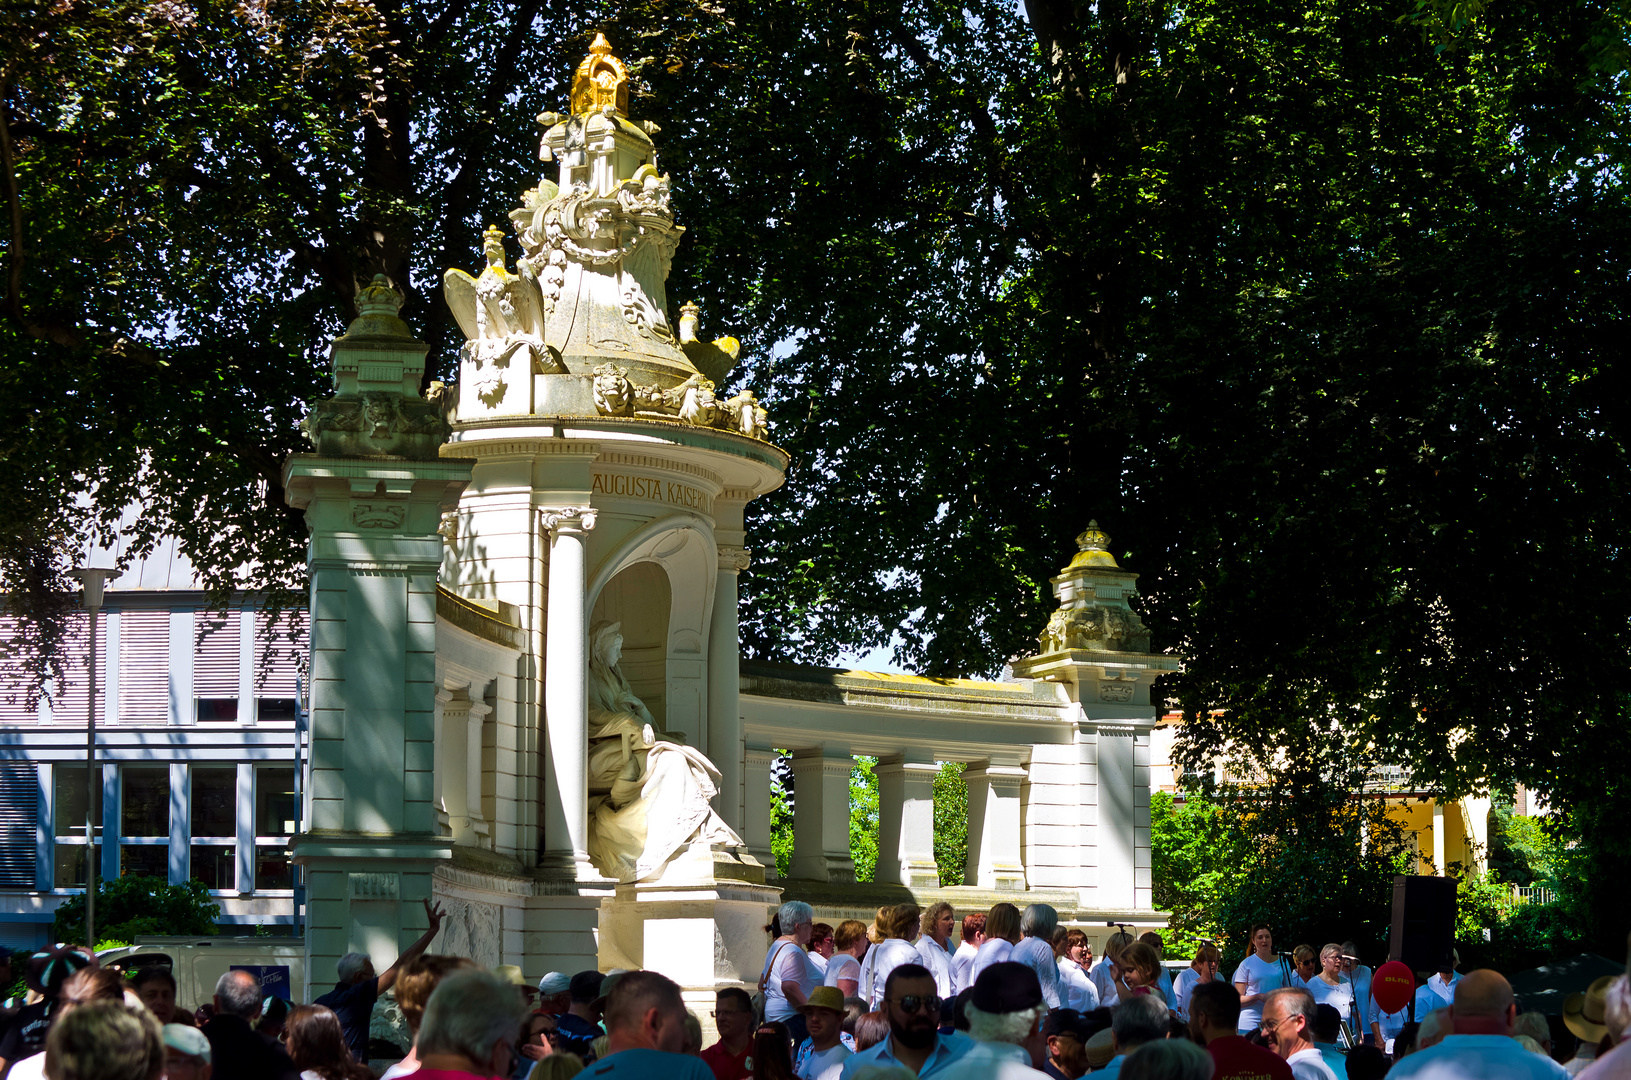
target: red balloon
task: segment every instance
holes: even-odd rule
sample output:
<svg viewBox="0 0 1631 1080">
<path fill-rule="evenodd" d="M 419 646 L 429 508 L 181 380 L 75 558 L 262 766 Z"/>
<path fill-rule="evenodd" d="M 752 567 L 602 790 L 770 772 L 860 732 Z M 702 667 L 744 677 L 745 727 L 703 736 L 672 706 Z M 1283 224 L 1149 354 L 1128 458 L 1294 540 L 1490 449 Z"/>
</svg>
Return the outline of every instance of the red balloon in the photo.
<svg viewBox="0 0 1631 1080">
<path fill-rule="evenodd" d="M 1400 961 L 1390 961 L 1377 968 L 1372 977 L 1372 996 L 1385 1013 L 1394 1013 L 1404 1009 L 1411 1000 L 1415 989 L 1414 977 L 1408 966 Z"/>
</svg>

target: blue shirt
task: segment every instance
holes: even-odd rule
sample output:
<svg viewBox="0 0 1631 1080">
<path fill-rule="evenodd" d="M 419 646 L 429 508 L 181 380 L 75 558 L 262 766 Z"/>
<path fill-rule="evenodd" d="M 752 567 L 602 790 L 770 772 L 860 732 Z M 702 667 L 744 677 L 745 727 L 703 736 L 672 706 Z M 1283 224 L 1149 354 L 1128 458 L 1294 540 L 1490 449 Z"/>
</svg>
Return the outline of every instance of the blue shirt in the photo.
<svg viewBox="0 0 1631 1080">
<path fill-rule="evenodd" d="M 975 1042 L 961 1033 L 957 1032 L 950 1035 L 938 1034 L 936 1047 L 917 1074 L 920 1080 L 926 1080 L 944 1070 L 971 1050 Z M 871 1064 L 896 1065 L 904 1064 L 892 1052 L 892 1033 L 876 1045 L 854 1055 L 845 1062 L 841 1075 L 841 1080 L 849 1080 L 857 1070 Z"/>
<path fill-rule="evenodd" d="M 1425 1080 L 1563 1080 L 1570 1075 L 1566 1069 L 1549 1058 L 1524 1049 L 1516 1040 L 1506 1036 L 1480 1035 L 1450 1035 L 1435 1045 L 1407 1056 L 1394 1065 L 1388 1074 L 1391 1080 L 1406 1080 L 1412 1076 Z"/>
<path fill-rule="evenodd" d="M 700 1057 L 668 1053 L 644 1048 L 632 1048 L 610 1054 L 583 1070 L 580 1076 L 598 1078 L 618 1078 L 622 1080 L 715 1080 L 712 1071 Z"/>
<path fill-rule="evenodd" d="M 314 1004 L 326 1006 L 334 1012 L 340 1023 L 347 1046 L 359 1062 L 366 1063 L 369 1059 L 368 1053 L 370 1021 L 373 1009 L 379 995 L 377 977 L 352 984 L 338 984 L 334 990 L 316 999 Z"/>
</svg>

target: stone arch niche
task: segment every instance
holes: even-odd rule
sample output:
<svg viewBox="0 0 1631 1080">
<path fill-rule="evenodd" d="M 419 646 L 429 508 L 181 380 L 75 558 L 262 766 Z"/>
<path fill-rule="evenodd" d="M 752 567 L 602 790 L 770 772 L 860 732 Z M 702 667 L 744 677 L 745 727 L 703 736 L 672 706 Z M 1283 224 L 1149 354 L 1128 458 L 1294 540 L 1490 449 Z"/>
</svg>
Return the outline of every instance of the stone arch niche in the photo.
<svg viewBox="0 0 1631 1080">
<path fill-rule="evenodd" d="M 631 536 L 596 569 L 591 589 L 589 626 L 611 619 L 623 623 L 624 646 L 622 669 L 637 694 L 670 734 L 682 735 L 689 744 L 709 754 L 705 714 L 708 635 L 718 563 L 712 533 L 697 519 L 674 523 L 655 522 Z"/>
</svg>

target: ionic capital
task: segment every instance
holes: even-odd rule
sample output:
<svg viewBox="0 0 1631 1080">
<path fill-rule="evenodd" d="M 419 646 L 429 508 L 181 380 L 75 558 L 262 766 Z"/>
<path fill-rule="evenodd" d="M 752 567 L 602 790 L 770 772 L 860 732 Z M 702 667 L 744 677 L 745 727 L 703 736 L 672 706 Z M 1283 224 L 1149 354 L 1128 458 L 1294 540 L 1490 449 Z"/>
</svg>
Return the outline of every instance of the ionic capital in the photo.
<svg viewBox="0 0 1631 1080">
<path fill-rule="evenodd" d="M 593 530 L 597 514 L 596 508 L 584 506 L 543 508 L 540 512 L 540 520 L 545 531 L 553 536 L 556 532 L 581 533 Z"/>
<path fill-rule="evenodd" d="M 718 545 L 719 570 L 740 573 L 748 568 L 751 563 L 750 551 L 746 547 L 738 545 Z"/>
</svg>

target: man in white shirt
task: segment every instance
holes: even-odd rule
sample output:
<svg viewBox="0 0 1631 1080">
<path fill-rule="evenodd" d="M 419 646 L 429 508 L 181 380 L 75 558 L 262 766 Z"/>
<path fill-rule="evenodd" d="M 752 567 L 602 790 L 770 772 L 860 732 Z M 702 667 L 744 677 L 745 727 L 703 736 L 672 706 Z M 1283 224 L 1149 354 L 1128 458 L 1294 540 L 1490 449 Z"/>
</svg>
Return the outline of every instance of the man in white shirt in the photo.
<svg viewBox="0 0 1631 1080">
<path fill-rule="evenodd" d="M 969 985 L 968 970 L 980 946 L 985 940 L 986 913 L 968 914 L 963 920 L 961 941 L 952 958 L 953 989 L 958 993 Z"/>
<path fill-rule="evenodd" d="M 1513 992 L 1507 980 L 1495 971 L 1481 970 L 1472 972 L 1456 982 L 1454 999 L 1449 1011 L 1453 1032 L 1434 1045 L 1405 1057 L 1396 1064 L 1388 1075 L 1395 1080 L 1417 1077 L 1427 1080 L 1563 1080 L 1569 1075 L 1564 1068 L 1548 1058 L 1525 1049 L 1510 1035 L 1517 1013 Z"/>
<path fill-rule="evenodd" d="M 1432 1012 L 1450 1005 L 1454 998 L 1454 987 L 1462 977 L 1454 971 L 1453 964 L 1431 976 L 1417 989 L 1414 1001 L 1415 1007 L 1415 1018 L 1418 1023 Z M 1453 962 L 1459 962 L 1457 953 Z"/>
<path fill-rule="evenodd" d="M 921 918 L 921 935 L 914 945 L 924 965 L 934 975 L 939 996 L 945 999 L 955 998 L 957 991 L 952 969 L 952 957 L 948 949 L 948 942 L 955 923 L 954 911 L 949 903 L 941 901 L 930 905 Z"/>
<path fill-rule="evenodd" d="M 1313 1026 L 1316 1004 L 1308 990 L 1297 987 L 1281 987 L 1269 992 L 1263 1007 L 1261 1028 L 1269 1047 L 1291 1067 L 1294 1080 L 1338 1080 L 1313 1041 Z"/>
<path fill-rule="evenodd" d="M 1047 1060 L 1047 1039 L 1043 1029 L 1049 1011 L 1035 970 L 1016 962 L 999 962 L 986 967 L 976 980 L 964 1011 L 975 1046 L 942 1073 L 944 1080 L 1049 1080 L 1046 1073 L 1037 1068 Z"/>
</svg>

